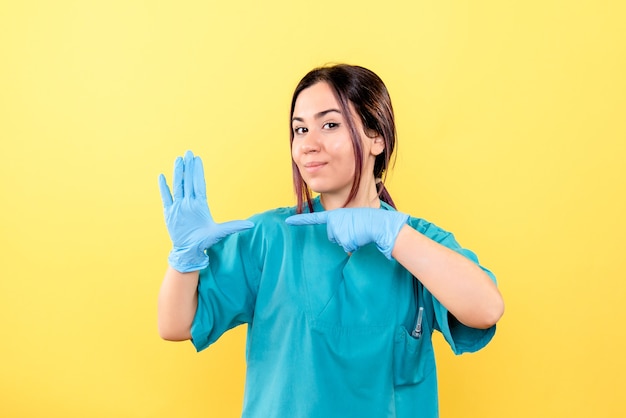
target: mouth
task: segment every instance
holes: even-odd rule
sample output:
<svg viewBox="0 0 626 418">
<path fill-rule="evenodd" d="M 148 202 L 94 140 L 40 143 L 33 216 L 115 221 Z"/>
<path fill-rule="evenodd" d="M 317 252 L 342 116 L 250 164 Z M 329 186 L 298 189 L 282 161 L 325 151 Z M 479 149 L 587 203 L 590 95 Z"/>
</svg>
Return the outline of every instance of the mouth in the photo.
<svg viewBox="0 0 626 418">
<path fill-rule="evenodd" d="M 316 162 L 310 162 L 303 164 L 303 168 L 308 172 L 314 172 L 319 170 L 327 164 L 328 163 L 322 162 L 318 162 L 314 161 Z"/>
</svg>

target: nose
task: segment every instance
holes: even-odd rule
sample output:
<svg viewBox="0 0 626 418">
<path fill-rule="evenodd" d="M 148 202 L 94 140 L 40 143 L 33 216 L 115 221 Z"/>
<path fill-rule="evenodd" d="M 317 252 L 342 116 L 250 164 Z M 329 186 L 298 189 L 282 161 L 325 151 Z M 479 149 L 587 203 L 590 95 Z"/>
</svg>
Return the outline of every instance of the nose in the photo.
<svg viewBox="0 0 626 418">
<path fill-rule="evenodd" d="M 302 139 L 301 144 L 301 148 L 302 152 L 306 154 L 314 152 L 318 152 L 320 149 L 320 145 L 318 136 L 313 132 L 309 131 L 306 136 Z"/>
</svg>

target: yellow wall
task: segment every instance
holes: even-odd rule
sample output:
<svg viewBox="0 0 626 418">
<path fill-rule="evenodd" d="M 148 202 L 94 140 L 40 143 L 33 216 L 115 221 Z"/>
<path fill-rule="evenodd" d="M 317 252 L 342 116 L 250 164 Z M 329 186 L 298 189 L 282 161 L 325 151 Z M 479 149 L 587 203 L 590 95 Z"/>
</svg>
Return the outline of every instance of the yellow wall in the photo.
<svg viewBox="0 0 626 418">
<path fill-rule="evenodd" d="M 437 337 L 442 417 L 625 417 L 625 262 L 626 209 L 626 9 L 621 1 L 424 1 L 384 2 L 368 0 L 297 2 L 230 2 L 72 1 L 4 1 L 0 6 L 0 252 L 2 271 L 0 282 L 0 415 L 4 417 L 235 417 L 241 409 L 245 328 L 235 330 L 199 356 L 189 344 L 163 343 L 156 334 L 156 299 L 169 247 L 156 183 L 160 171 L 170 175 L 174 157 L 191 148 L 204 158 L 211 206 L 217 221 L 241 218 L 272 207 L 292 204 L 287 119 L 290 94 L 298 79 L 312 67 L 328 62 L 358 63 L 376 71 L 388 83 L 397 113 L 400 155 L 389 186 L 401 209 L 450 229 L 497 274 L 508 307 L 492 345 L 478 354 L 454 357 Z"/>
</svg>

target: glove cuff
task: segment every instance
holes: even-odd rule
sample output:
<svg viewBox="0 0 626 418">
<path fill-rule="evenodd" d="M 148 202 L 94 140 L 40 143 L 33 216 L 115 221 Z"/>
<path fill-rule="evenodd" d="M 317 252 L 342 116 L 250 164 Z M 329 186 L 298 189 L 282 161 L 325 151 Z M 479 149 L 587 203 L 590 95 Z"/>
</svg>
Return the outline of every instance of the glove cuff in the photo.
<svg viewBox="0 0 626 418">
<path fill-rule="evenodd" d="M 168 262 L 171 267 L 180 272 L 184 273 L 201 270 L 205 268 L 209 265 L 209 258 L 207 254 L 197 248 L 175 248 L 170 251 L 168 258 Z"/>
<path fill-rule="evenodd" d="M 392 259 L 391 253 L 395 245 L 395 242 L 400 231 L 407 222 L 409 218 L 409 215 L 395 211 L 389 211 L 388 220 L 386 227 L 386 232 L 379 243 L 377 241 L 377 247 L 388 259 Z"/>
</svg>

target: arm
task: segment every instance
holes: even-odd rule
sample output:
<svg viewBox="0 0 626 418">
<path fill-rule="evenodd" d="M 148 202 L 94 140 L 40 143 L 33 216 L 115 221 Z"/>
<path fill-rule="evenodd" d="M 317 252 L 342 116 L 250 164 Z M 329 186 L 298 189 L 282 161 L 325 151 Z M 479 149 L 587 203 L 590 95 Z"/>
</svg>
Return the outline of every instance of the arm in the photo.
<svg viewBox="0 0 626 418">
<path fill-rule="evenodd" d="M 158 299 L 158 326 L 159 334 L 163 339 L 173 341 L 183 341 L 191 338 L 191 327 L 196 311 L 198 299 L 197 290 L 199 275 L 198 271 L 186 273 L 182 273 L 169 266 L 162 283 Z"/>
<path fill-rule="evenodd" d="M 469 327 L 483 329 L 489 328 L 496 323 L 503 313 L 503 300 L 497 288 L 486 273 L 476 264 L 462 255 L 432 240 L 411 227 L 407 223 L 409 216 L 400 212 L 369 208 L 345 208 L 328 211 L 296 215 L 285 220 L 290 225 L 327 224 L 328 238 L 342 246 L 346 252 L 352 252 L 373 241 L 387 258 L 394 258 L 418 279 L 458 321 Z"/>
<path fill-rule="evenodd" d="M 496 286 L 486 273 L 475 263 L 458 253 L 432 240 L 405 224 L 400 230 L 396 239 L 391 255 L 420 281 L 448 310 L 458 320 L 465 325 L 470 327 L 484 329 L 488 328 L 495 324 L 503 314 L 504 306 L 503 300 Z"/>
<path fill-rule="evenodd" d="M 165 221 L 173 246 L 168 258 L 169 266 L 164 278 L 158 300 L 158 326 L 160 336 L 167 340 L 179 341 L 191 339 L 191 328 L 198 305 L 198 291 L 199 271 L 207 267 L 209 262 L 206 250 L 228 235 L 250 228 L 254 225 L 248 221 L 232 221 L 219 224 L 214 222 L 208 207 L 202 160 L 188 151 L 183 158 L 178 157 L 174 163 L 173 197 L 163 175 L 159 176 L 159 185 L 164 208 Z"/>
</svg>

